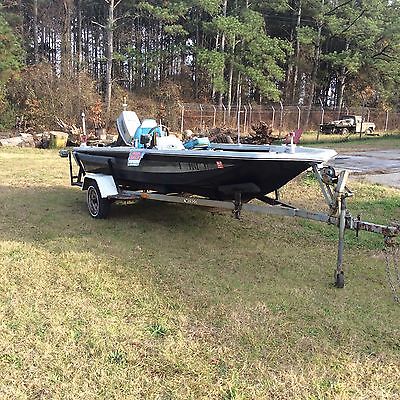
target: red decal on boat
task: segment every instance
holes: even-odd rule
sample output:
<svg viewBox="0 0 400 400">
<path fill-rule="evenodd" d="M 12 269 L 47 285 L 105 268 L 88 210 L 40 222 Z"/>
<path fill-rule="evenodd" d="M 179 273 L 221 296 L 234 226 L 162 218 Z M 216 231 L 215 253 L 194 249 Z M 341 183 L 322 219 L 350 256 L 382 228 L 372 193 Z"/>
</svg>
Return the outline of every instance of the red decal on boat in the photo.
<svg viewBox="0 0 400 400">
<path fill-rule="evenodd" d="M 217 161 L 216 164 L 218 169 L 223 169 L 224 167 L 223 162 L 221 161 Z"/>
<path fill-rule="evenodd" d="M 140 160 L 142 156 L 142 152 L 131 152 L 129 155 L 129 160 Z"/>
</svg>

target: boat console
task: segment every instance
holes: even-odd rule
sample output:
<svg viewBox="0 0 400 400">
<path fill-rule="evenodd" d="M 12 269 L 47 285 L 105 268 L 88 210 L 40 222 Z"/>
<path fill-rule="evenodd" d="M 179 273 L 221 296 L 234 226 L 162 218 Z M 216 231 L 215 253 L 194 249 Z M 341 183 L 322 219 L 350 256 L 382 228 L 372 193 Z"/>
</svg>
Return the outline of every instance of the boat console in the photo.
<svg viewBox="0 0 400 400">
<path fill-rule="evenodd" d="M 131 146 L 138 148 L 150 148 L 156 146 L 156 137 L 163 137 L 167 136 L 167 132 L 163 130 L 161 126 L 153 119 L 145 119 L 141 123 L 136 113 L 132 111 L 123 111 L 118 118 L 116 123 L 119 136 L 118 144 L 122 145 Z"/>
</svg>

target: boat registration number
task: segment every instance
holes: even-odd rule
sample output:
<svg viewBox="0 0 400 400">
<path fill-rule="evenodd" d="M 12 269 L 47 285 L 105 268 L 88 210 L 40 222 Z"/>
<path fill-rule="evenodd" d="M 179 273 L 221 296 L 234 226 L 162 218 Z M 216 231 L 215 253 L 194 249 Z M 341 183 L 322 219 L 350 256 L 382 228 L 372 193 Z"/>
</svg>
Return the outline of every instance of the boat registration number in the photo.
<svg viewBox="0 0 400 400">
<path fill-rule="evenodd" d="M 135 150 L 131 150 L 129 154 L 128 159 L 127 166 L 130 167 L 138 167 L 144 155 L 144 152 L 139 151 Z"/>
</svg>

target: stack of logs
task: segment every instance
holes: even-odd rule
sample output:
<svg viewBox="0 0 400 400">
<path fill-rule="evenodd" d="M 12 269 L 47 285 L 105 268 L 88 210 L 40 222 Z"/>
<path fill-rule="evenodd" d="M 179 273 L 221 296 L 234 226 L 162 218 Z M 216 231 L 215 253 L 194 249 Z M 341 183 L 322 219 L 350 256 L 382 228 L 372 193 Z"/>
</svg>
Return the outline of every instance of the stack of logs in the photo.
<svg viewBox="0 0 400 400">
<path fill-rule="evenodd" d="M 78 145 L 81 143 L 82 139 L 82 135 L 83 133 L 82 128 L 78 128 L 77 126 L 73 124 L 71 125 L 66 123 L 62 120 L 60 118 L 56 118 L 56 122 L 58 126 L 62 129 L 62 131 L 68 134 L 68 142 L 73 145 Z"/>
<path fill-rule="evenodd" d="M 271 144 L 275 141 L 283 139 L 281 137 L 273 135 L 273 130 L 272 125 L 267 123 L 261 120 L 259 123 L 252 125 L 252 132 L 249 133 L 249 136 L 241 137 L 241 143 L 246 144 L 262 145 Z M 209 136 L 211 142 L 216 143 L 235 143 L 237 140 L 237 131 L 231 129 L 226 127 L 221 127 L 210 129 L 207 133 L 208 138 Z"/>
<path fill-rule="evenodd" d="M 241 139 L 242 143 L 259 145 L 272 144 L 273 142 L 282 139 L 278 136 L 273 136 L 273 129 L 272 125 L 267 123 L 261 120 L 259 123 L 252 125 L 253 132 L 250 132 L 250 135 Z"/>
<path fill-rule="evenodd" d="M 27 147 L 46 148 L 50 147 L 51 140 L 55 137 L 63 137 L 67 132 L 68 136 L 68 143 L 73 145 L 81 143 L 82 130 L 74 125 L 69 125 L 60 119 L 55 120 L 62 131 L 50 131 L 38 134 L 30 127 L 26 124 L 20 123 L 24 121 L 22 118 L 17 120 L 16 127 L 19 133 L 12 134 L 0 134 L 0 146 L 21 147 Z"/>
</svg>

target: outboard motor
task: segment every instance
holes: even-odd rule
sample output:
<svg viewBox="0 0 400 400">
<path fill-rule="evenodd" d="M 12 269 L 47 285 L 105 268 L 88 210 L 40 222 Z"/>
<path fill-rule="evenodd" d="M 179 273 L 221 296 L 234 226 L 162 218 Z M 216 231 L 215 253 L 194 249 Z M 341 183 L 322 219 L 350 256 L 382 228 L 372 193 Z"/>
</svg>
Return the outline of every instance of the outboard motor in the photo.
<svg viewBox="0 0 400 400">
<path fill-rule="evenodd" d="M 135 136 L 136 132 L 140 126 L 140 121 L 136 113 L 132 111 L 123 111 L 120 115 L 117 120 L 117 128 L 119 135 L 118 142 L 124 142 L 118 144 L 124 144 L 128 146 L 131 146 Z"/>
</svg>

